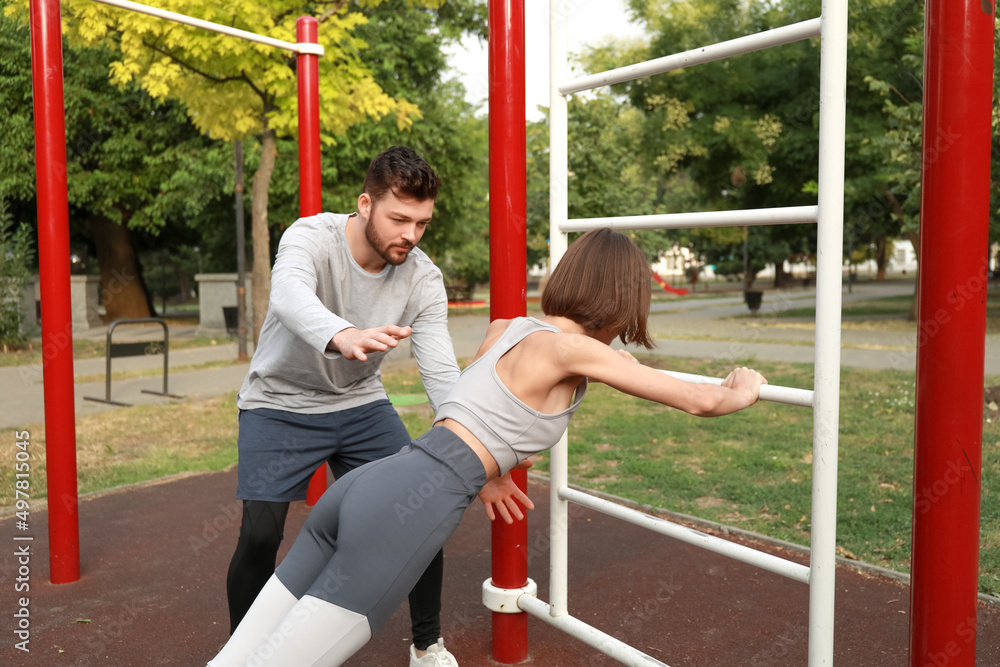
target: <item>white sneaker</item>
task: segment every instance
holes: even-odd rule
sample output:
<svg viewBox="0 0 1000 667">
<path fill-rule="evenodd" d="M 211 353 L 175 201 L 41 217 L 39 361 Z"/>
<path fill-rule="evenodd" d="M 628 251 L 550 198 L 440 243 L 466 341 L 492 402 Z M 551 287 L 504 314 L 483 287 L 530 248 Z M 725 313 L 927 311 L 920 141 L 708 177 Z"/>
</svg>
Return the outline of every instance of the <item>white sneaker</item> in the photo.
<svg viewBox="0 0 1000 667">
<path fill-rule="evenodd" d="M 410 657 L 409 667 L 458 667 L 457 661 L 453 655 L 445 649 L 443 642 L 443 638 L 439 638 L 436 644 L 428 646 L 426 654 L 421 658 L 417 658 L 415 646 L 411 644 L 409 651 Z"/>
</svg>

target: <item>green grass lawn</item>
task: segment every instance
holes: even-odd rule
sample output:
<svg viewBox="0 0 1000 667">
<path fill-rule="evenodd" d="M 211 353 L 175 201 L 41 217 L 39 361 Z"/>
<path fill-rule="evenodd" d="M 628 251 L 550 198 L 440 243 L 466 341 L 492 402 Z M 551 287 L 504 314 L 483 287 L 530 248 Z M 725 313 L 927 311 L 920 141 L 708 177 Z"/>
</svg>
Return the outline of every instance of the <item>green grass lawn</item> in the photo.
<svg viewBox="0 0 1000 667">
<path fill-rule="evenodd" d="M 35 339 L 27 346 L 5 352 L 0 352 L 0 367 L 7 367 L 42 363 L 43 353 L 40 339 Z M 73 360 L 100 358 L 105 358 L 107 348 L 106 339 L 97 340 L 81 339 L 73 339 Z M 205 347 L 235 342 L 235 337 L 222 335 L 215 337 L 174 338 L 169 341 L 170 350 Z M 117 330 L 114 339 L 115 343 L 131 341 L 126 330 L 119 336 Z"/>
<path fill-rule="evenodd" d="M 812 416 L 808 409 L 762 402 L 748 410 L 722 418 L 702 419 L 627 396 L 595 383 L 570 428 L 570 482 L 639 502 L 699 517 L 808 546 L 810 529 Z M 839 553 L 905 573 L 909 569 L 913 472 L 914 374 L 899 371 L 846 369 L 842 373 L 837 540 Z M 196 470 L 222 470 L 236 463 L 236 420 L 235 395 L 204 401 L 113 410 L 80 418 L 76 429 L 80 493 Z M 980 591 L 1000 595 L 1000 487 L 1000 413 L 987 407 L 983 422 Z M 812 366 L 803 364 L 753 362 L 774 384 L 806 388 L 812 387 Z M 31 431 L 32 499 L 44 497 L 44 427 L 36 424 Z M 644 363 L 686 372 L 722 377 L 728 369 L 717 362 L 651 357 Z M 418 373 L 414 370 L 388 372 L 383 376 L 390 395 L 409 395 L 423 392 Z M 11 507 L 14 494 L 14 447 L 0 453 L 4 471 L 0 478 L 0 506 Z M 428 405 L 400 407 L 402 419 L 413 435 L 428 429 L 432 415 Z M 547 455 L 542 455 L 533 470 L 547 472 Z M 987 378 L 987 387 L 1000 384 L 999 377 Z"/>
<path fill-rule="evenodd" d="M 914 297 L 910 295 L 897 295 L 842 303 L 842 316 L 855 318 L 896 316 L 905 319 L 909 315 L 911 303 Z M 773 313 L 774 317 L 785 318 L 815 318 L 816 311 L 815 307 L 805 307 L 803 308 L 794 308 L 776 309 Z M 1000 317 L 1000 292 L 993 290 L 987 294 L 987 317 L 991 319 Z"/>
</svg>

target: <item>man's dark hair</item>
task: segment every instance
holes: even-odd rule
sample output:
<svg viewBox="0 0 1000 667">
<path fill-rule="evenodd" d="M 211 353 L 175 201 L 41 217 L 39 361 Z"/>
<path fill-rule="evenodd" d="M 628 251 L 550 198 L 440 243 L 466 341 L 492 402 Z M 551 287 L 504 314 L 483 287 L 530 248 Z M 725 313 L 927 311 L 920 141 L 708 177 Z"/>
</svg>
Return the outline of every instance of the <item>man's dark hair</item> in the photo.
<svg viewBox="0 0 1000 667">
<path fill-rule="evenodd" d="M 412 149 L 405 146 L 394 146 L 384 151 L 374 158 L 370 164 L 363 185 L 363 192 L 367 193 L 374 203 L 380 200 L 390 191 L 395 195 L 421 200 L 436 199 L 441 183 L 440 179 L 428 163 Z"/>
</svg>

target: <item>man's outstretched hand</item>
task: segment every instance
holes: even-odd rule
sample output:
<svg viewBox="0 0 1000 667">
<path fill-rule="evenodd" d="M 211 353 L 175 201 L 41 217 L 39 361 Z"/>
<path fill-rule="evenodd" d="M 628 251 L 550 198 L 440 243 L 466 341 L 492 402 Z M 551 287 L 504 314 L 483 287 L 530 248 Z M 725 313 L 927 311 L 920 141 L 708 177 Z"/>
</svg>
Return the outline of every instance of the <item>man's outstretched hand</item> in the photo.
<svg viewBox="0 0 1000 667">
<path fill-rule="evenodd" d="M 411 333 L 411 327 L 401 327 L 394 325 L 386 325 L 381 327 L 365 329 L 350 328 L 344 329 L 336 333 L 328 345 L 328 349 L 340 352 L 345 359 L 363 361 L 367 360 L 367 354 L 373 352 L 381 352 L 398 345 L 398 340 L 409 337 Z"/>
</svg>

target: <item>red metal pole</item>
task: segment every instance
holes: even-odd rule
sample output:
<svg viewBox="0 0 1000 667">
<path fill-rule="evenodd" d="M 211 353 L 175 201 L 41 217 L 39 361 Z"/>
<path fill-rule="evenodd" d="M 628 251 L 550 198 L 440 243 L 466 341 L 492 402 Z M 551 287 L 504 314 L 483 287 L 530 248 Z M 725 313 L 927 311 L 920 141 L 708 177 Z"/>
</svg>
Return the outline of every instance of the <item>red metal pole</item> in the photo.
<svg viewBox="0 0 1000 667">
<path fill-rule="evenodd" d="M 976 663 L 976 605 L 977 601 L 988 234 L 994 21 L 992 3 L 981 0 L 928 0 L 926 4 L 920 248 L 919 298 L 911 596 L 910 665 L 973 667 Z"/>
<path fill-rule="evenodd" d="M 80 578 L 80 562 L 71 309 L 65 123 L 60 7 L 58 0 L 31 0 L 30 19 L 38 222 L 38 243 L 41 285 L 41 316 L 47 464 L 46 473 L 49 520 L 50 581 L 55 584 L 75 582 Z"/>
<path fill-rule="evenodd" d="M 297 59 L 299 143 L 300 205 L 300 216 L 314 215 L 322 212 L 320 160 L 320 125 L 318 55 L 312 54 L 305 54 L 299 53 Z M 296 20 L 297 43 L 318 44 L 318 20 L 310 16 L 303 16 Z"/>
<path fill-rule="evenodd" d="M 490 319 L 519 317 L 526 314 L 526 166 L 525 69 L 524 46 L 525 24 L 524 0 L 489 0 L 489 67 L 490 283 Z M 527 519 L 509 526 L 498 519 L 492 523 L 492 584 L 500 588 L 519 588 L 527 584 Z M 492 658 L 503 665 L 522 662 L 528 658 L 527 613 L 509 614 L 494 612 L 492 616 Z M 514 471 L 514 480 L 523 491 L 527 489 L 526 471 Z"/>
<path fill-rule="evenodd" d="M 297 59 L 299 146 L 300 207 L 300 216 L 304 217 L 322 213 L 320 159 L 318 67 L 318 55 L 299 53 Z M 318 44 L 318 21 L 312 16 L 301 16 L 296 23 L 297 43 Z M 307 492 L 307 505 L 313 507 L 328 487 L 325 463 L 312 476 Z"/>
</svg>

